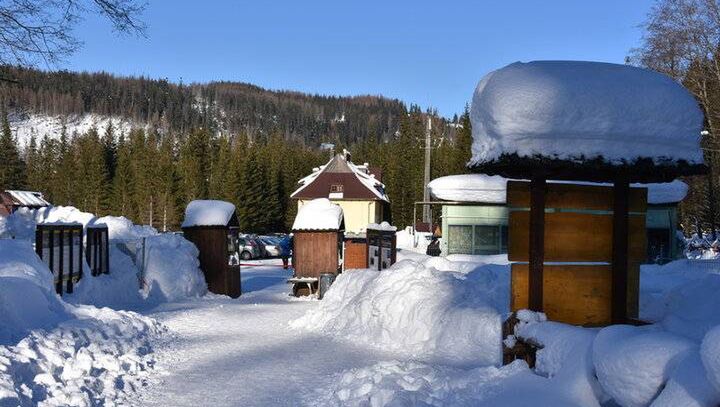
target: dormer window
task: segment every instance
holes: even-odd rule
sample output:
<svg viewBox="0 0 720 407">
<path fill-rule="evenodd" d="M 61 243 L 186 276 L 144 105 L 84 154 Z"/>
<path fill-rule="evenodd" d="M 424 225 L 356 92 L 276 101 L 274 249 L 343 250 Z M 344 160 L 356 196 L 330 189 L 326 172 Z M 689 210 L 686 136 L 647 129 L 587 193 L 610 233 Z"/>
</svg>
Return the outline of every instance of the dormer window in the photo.
<svg viewBox="0 0 720 407">
<path fill-rule="evenodd" d="M 332 184 L 330 187 L 330 193 L 340 193 L 344 192 L 342 184 Z"/>
</svg>

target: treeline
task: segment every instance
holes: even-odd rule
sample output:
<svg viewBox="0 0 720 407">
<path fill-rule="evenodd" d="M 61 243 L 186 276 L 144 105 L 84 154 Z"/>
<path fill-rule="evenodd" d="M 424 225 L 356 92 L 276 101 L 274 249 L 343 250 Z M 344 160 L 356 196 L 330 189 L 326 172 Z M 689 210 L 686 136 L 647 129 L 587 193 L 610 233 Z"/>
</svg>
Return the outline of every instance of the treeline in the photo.
<svg viewBox="0 0 720 407">
<path fill-rule="evenodd" d="M 88 114 L 122 117 L 162 132 L 189 133 L 192 129 L 203 128 L 215 134 L 243 134 L 255 142 L 266 143 L 270 137 L 279 136 L 286 140 L 309 146 L 318 146 L 322 141 L 348 145 L 364 140 L 369 134 L 387 141 L 394 135 L 406 110 L 405 104 L 397 100 L 374 96 L 346 97 L 324 96 L 285 91 L 271 91 L 247 84 L 234 82 L 214 82 L 207 84 L 177 84 L 169 81 L 136 77 L 120 77 L 105 73 L 77 73 L 65 71 L 50 72 L 10 66 L 0 66 L 0 76 L 7 79 L 0 82 L 0 94 L 11 114 L 18 115 L 37 113 L 55 116 L 64 116 Z"/>
<path fill-rule="evenodd" d="M 690 194 L 680 205 L 680 220 L 685 233 L 716 230 L 720 224 L 720 54 L 720 2 L 716 0 L 659 0 L 655 4 L 643 25 L 644 31 L 643 42 L 639 48 L 632 50 L 628 62 L 667 74 L 682 83 L 696 98 L 705 114 L 705 127 L 708 131 L 702 135 L 701 144 L 709 171 L 705 176 L 690 177 L 684 180 L 690 185 Z"/>
<path fill-rule="evenodd" d="M 148 224 L 160 229 L 177 229 L 182 221 L 185 206 L 193 199 L 220 199 L 235 203 L 243 231 L 259 233 L 288 231 L 293 221 L 297 208 L 289 197 L 297 186 L 297 181 L 330 159 L 330 152 L 309 148 L 276 134 L 258 142 L 245 134 L 238 136 L 217 135 L 206 129 L 195 129 L 186 134 L 135 129 L 128 134 L 120 134 L 111 126 L 101 129 L 94 128 L 83 134 L 68 134 L 64 131 L 57 137 L 32 138 L 24 150 L 18 147 L 4 112 L 0 149 L 0 189 L 26 189 L 40 191 L 55 205 L 71 205 L 99 215 L 122 215 L 140 224 Z M 464 165 L 470 157 L 470 126 L 467 112 L 450 128 L 444 121 L 413 106 L 400 120 L 399 129 L 388 141 L 375 135 L 353 146 L 354 162 L 368 162 L 381 168 L 391 202 L 393 223 L 402 227 L 412 224 L 413 203 L 422 199 L 425 128 L 429 116 L 434 121 L 432 177 L 465 172 Z M 453 129 L 453 137 L 448 136 L 448 128 Z"/>
</svg>

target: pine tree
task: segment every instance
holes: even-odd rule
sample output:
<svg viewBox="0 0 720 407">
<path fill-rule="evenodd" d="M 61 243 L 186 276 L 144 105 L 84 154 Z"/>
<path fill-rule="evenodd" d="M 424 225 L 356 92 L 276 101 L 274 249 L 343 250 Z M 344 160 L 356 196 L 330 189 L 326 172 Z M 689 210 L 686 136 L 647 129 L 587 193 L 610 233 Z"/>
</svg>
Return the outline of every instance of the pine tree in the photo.
<svg viewBox="0 0 720 407">
<path fill-rule="evenodd" d="M 112 209 L 114 214 L 122 216 L 131 217 L 130 208 L 131 204 L 130 201 L 132 186 L 131 163 L 132 159 L 129 146 L 125 140 L 125 136 L 121 134 L 118 139 L 117 148 L 117 160 L 115 174 L 112 181 L 111 192 Z"/>
<path fill-rule="evenodd" d="M 35 191 L 39 191 L 45 194 L 48 193 L 46 181 L 48 177 L 47 171 L 48 167 L 42 160 L 40 151 L 38 149 L 37 143 L 34 133 L 30 139 L 25 151 L 26 185 L 28 189 Z"/>
<path fill-rule="evenodd" d="M 7 111 L 3 108 L 0 113 L 2 116 L 2 127 L 0 135 L 0 164 L 0 190 L 9 189 L 19 189 L 24 187 L 24 163 L 21 158 L 15 139 L 13 138 L 9 123 Z"/>
</svg>

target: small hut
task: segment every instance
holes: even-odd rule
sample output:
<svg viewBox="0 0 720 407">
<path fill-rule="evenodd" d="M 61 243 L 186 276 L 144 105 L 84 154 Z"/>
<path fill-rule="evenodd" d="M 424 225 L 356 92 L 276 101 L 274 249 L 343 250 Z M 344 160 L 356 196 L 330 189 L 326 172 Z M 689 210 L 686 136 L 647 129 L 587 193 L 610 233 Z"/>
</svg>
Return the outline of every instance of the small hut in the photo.
<svg viewBox="0 0 720 407">
<path fill-rule="evenodd" d="M 512 181 L 507 184 L 507 203 L 509 210 L 509 258 L 512 262 L 511 286 L 513 311 L 522 308 L 545 312 L 551 320 L 584 325 L 601 325 L 633 322 L 638 316 L 639 264 L 646 255 L 645 215 L 647 208 L 647 189 L 631 188 L 630 183 L 670 182 L 679 176 L 703 173 L 705 168 L 699 142 L 704 117 L 692 95 L 673 79 L 655 72 L 630 66 L 604 63 L 565 61 L 537 61 L 528 63 L 515 63 L 488 74 L 477 86 L 472 102 L 471 117 L 474 142 L 470 167 L 476 172 L 530 181 Z M 613 184 L 609 186 L 550 183 L 546 180 L 586 181 Z"/>
<path fill-rule="evenodd" d="M 210 291 L 214 293 L 227 295 L 234 298 L 239 297 L 241 293 L 240 270 L 237 242 L 238 234 L 238 221 L 234 205 L 225 201 L 213 200 L 194 200 L 187 206 L 182 227 L 185 238 L 195 244 L 199 251 L 200 268 L 203 272 Z"/>
<path fill-rule="evenodd" d="M 326 273 L 337 274 L 342 264 L 342 252 L 344 232 L 343 209 L 325 198 L 319 198 L 308 202 L 300 207 L 292 228 L 293 236 L 293 257 L 294 277 L 287 282 L 293 283 L 293 291 L 294 295 L 311 294 L 317 290 L 320 275 Z"/>
<path fill-rule="evenodd" d="M 44 199 L 43 194 L 39 192 L 29 191 L 7 190 L 3 192 L 0 190 L 0 216 L 8 216 L 20 208 L 24 208 L 37 209 L 50 206 L 52 205 Z"/>
</svg>

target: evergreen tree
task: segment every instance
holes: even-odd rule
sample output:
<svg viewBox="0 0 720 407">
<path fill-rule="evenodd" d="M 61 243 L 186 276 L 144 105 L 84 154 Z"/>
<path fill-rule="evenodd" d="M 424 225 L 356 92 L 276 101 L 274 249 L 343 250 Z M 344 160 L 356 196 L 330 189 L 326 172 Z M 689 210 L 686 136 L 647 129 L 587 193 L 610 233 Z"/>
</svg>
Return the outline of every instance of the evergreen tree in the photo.
<svg viewBox="0 0 720 407">
<path fill-rule="evenodd" d="M 125 140 L 125 136 L 121 134 L 118 139 L 117 148 L 117 159 L 115 173 L 112 182 L 111 191 L 112 201 L 112 208 L 115 214 L 128 217 L 135 220 L 130 213 L 131 199 L 131 191 L 133 187 L 131 168 L 132 163 L 132 159 L 129 146 Z"/>
<path fill-rule="evenodd" d="M 24 164 L 21 158 L 15 139 L 13 138 L 9 123 L 7 112 L 4 107 L 0 113 L 2 116 L 2 127 L 0 135 L 0 190 L 9 189 L 19 189 L 24 187 Z"/>
</svg>

